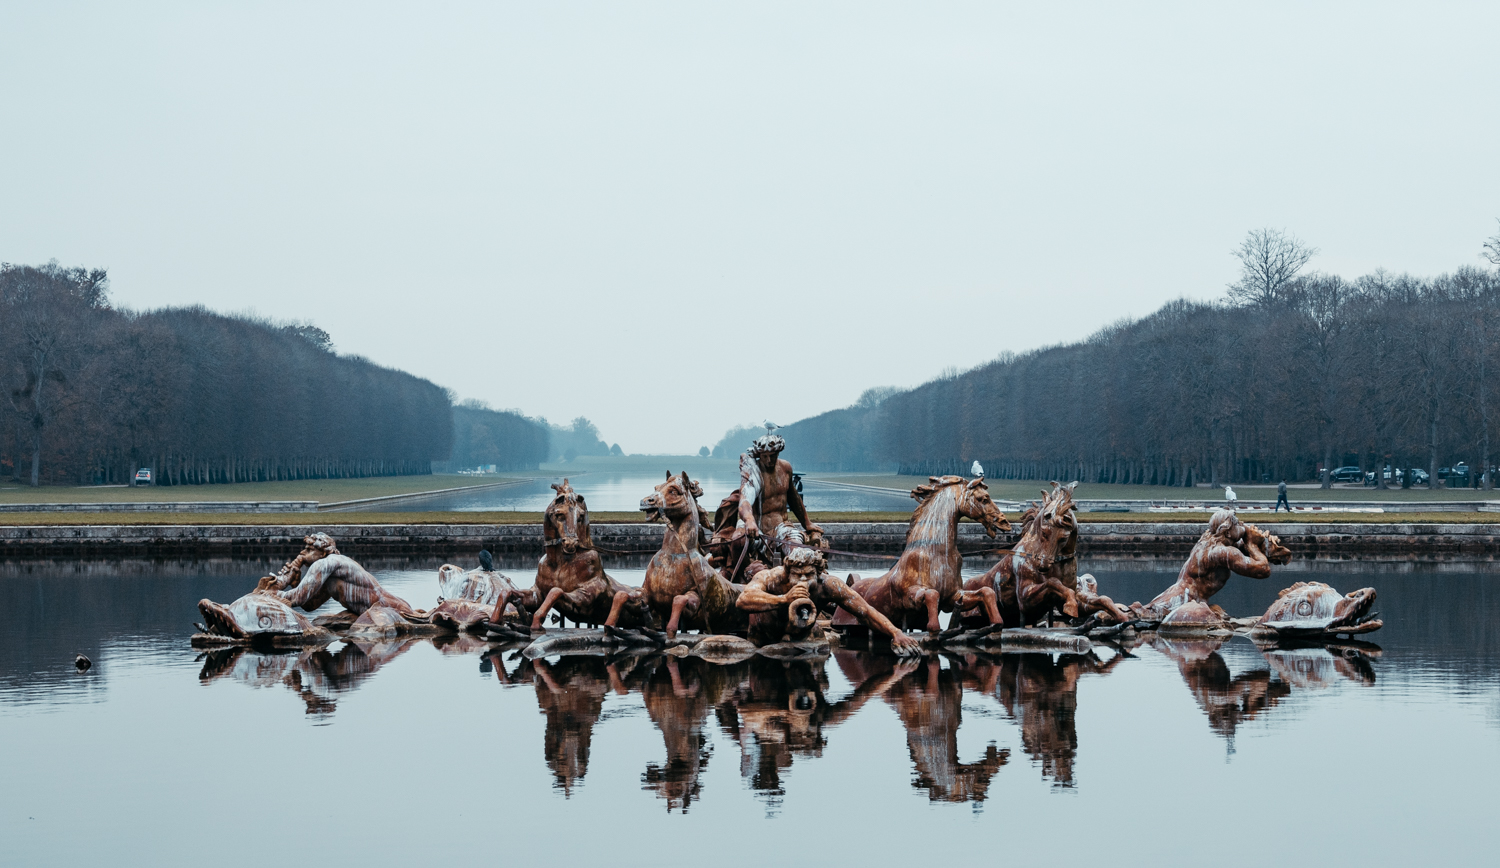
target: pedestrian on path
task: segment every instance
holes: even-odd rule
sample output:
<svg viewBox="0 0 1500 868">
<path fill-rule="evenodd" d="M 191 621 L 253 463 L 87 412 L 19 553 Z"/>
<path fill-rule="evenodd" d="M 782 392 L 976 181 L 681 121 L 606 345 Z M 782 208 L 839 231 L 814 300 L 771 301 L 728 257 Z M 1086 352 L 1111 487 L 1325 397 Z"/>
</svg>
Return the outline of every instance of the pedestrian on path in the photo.
<svg viewBox="0 0 1500 868">
<path fill-rule="evenodd" d="M 1273 514 L 1279 510 L 1284 505 L 1286 509 L 1290 514 L 1290 505 L 1287 496 L 1287 484 L 1283 479 L 1278 486 L 1278 499 L 1276 505 L 1273 509 Z"/>
<path fill-rule="evenodd" d="M 1225 484 L 1225 491 L 1226 505 L 1228 509 L 1233 510 L 1237 508 L 1237 495 L 1230 485 Z"/>
</svg>

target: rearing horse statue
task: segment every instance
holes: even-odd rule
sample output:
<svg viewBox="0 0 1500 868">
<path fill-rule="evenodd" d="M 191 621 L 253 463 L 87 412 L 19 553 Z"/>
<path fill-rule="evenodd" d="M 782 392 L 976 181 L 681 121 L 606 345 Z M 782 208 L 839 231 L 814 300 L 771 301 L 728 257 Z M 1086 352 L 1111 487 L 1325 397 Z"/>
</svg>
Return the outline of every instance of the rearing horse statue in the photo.
<svg viewBox="0 0 1500 868">
<path fill-rule="evenodd" d="M 1072 618 L 1095 613 L 1106 613 L 1121 624 L 1131 619 L 1108 598 L 1097 594 L 1097 586 L 1090 575 L 1079 577 L 1077 573 L 1078 523 L 1072 494 L 1077 482 L 1065 486 L 1053 481 L 1051 491 L 1042 491 L 1043 497 L 1022 515 L 1022 537 L 1002 559 L 984 575 L 965 582 L 964 589 L 971 591 L 991 590 L 997 595 L 1005 627 L 1021 627 L 1035 623 L 1055 609 Z M 963 613 L 964 626 L 981 626 L 981 614 L 976 608 Z"/>
<path fill-rule="evenodd" d="M 640 503 L 640 509 L 654 519 L 663 518 L 667 524 L 662 545 L 648 565 L 641 589 L 629 597 L 617 594 L 605 626 L 615 627 L 624 606 L 638 601 L 658 615 L 667 614 L 666 633 L 668 638 L 674 638 L 683 621 L 696 622 L 703 632 L 733 632 L 748 625 L 748 616 L 735 606 L 743 586 L 731 583 L 715 570 L 702 550 L 702 527 L 697 499 L 703 491 L 684 471 L 678 478 L 671 475 Z"/>
<path fill-rule="evenodd" d="M 609 576 L 603 569 L 601 559 L 591 540 L 587 507 L 583 496 L 575 492 L 566 478 L 559 484 L 551 485 L 557 494 L 544 513 L 544 542 L 546 553 L 539 565 L 535 583 L 535 593 L 541 599 L 531 620 L 532 631 L 542 630 L 548 612 L 555 609 L 565 617 L 580 623 L 601 624 L 609 618 L 615 599 L 622 596 L 628 601 L 633 589 Z M 621 611 L 626 616 L 627 626 L 635 626 L 644 620 L 642 607 L 625 602 Z"/>
<path fill-rule="evenodd" d="M 1000 531 L 1010 531 L 1011 525 L 991 498 L 982 476 L 970 481 L 960 476 L 929 477 L 929 484 L 916 487 L 910 495 L 919 502 L 908 527 L 904 551 L 892 569 L 879 577 L 857 581 L 853 590 L 897 625 L 902 625 L 909 615 L 916 613 L 930 634 L 940 632 L 939 613 L 982 606 L 991 623 L 1001 623 L 995 591 L 989 587 L 965 590 L 962 577 L 962 557 L 957 546 L 957 525 L 962 516 L 981 522 L 991 539 Z M 834 625 L 852 625 L 858 622 L 841 608 L 835 615 Z"/>
</svg>

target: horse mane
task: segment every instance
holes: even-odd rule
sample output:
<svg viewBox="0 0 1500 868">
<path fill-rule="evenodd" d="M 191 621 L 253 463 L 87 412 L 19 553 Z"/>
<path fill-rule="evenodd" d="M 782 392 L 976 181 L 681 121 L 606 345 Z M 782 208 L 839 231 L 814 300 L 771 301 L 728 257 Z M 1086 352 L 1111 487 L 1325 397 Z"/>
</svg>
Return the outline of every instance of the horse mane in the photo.
<svg viewBox="0 0 1500 868">
<path fill-rule="evenodd" d="M 919 485 L 911 491 L 911 497 L 921 503 L 927 502 L 934 494 L 943 489 L 954 485 L 966 483 L 965 477 L 949 475 L 941 477 L 929 477 L 929 483 Z"/>
</svg>

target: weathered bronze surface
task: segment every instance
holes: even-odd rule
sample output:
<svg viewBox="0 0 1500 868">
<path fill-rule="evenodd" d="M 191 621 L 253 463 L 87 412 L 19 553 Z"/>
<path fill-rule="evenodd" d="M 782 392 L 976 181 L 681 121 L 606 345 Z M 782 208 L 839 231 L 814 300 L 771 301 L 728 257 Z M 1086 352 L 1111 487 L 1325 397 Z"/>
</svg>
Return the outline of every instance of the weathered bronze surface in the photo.
<svg viewBox="0 0 1500 868">
<path fill-rule="evenodd" d="M 826 572 L 826 562 L 821 552 L 810 548 L 795 548 L 786 556 L 781 566 L 762 570 L 753 576 L 739 596 L 736 605 L 751 614 L 749 627 L 751 640 L 761 645 L 821 638 L 821 629 L 816 625 L 819 613 L 840 606 L 873 632 L 889 637 L 893 651 L 901 655 L 920 653 L 921 641 L 902 632 L 885 616 L 871 606 L 847 584 Z"/>
<path fill-rule="evenodd" d="M 430 624 L 452 631 L 484 631 L 484 621 L 504 621 L 504 611 L 509 600 L 523 595 L 508 577 L 493 569 L 487 551 L 481 553 L 481 567 L 467 572 L 454 564 L 445 564 L 438 569 L 439 602 L 429 615 Z"/>
<path fill-rule="evenodd" d="M 962 558 L 957 543 L 957 524 L 964 517 L 981 522 L 991 539 L 1000 531 L 1010 531 L 1009 522 L 991 498 L 982 477 L 971 480 L 958 476 L 931 477 L 929 483 L 911 491 L 918 503 L 908 529 L 904 551 L 892 569 L 877 577 L 855 581 L 854 590 L 874 609 L 903 629 L 912 620 L 934 635 L 940 631 L 939 613 L 982 606 L 989 624 L 1002 623 L 993 588 L 963 589 Z M 842 606 L 833 621 L 834 625 L 853 625 L 859 621 Z"/>
<path fill-rule="evenodd" d="M 822 528 L 810 520 L 794 480 L 793 465 L 779 457 L 785 446 L 784 438 L 770 433 L 756 440 L 740 458 L 740 487 L 721 502 L 712 520 L 712 538 L 708 546 L 712 564 L 723 571 L 731 582 L 744 582 L 751 573 L 748 568 L 753 553 L 776 563 L 792 546 L 803 544 L 825 549 L 828 545 Z M 787 518 L 788 511 L 796 518 L 797 524 Z"/>
<path fill-rule="evenodd" d="M 661 547 L 648 564 L 642 587 L 631 595 L 616 595 L 605 623 L 610 627 L 619 626 L 622 613 L 629 605 L 644 605 L 666 621 L 666 634 L 670 640 L 686 624 L 697 626 L 703 632 L 737 632 L 747 627 L 748 617 L 735 603 L 744 585 L 731 583 L 712 566 L 703 551 L 702 527 L 697 499 L 702 493 L 701 487 L 684 473 L 676 477 L 668 473 L 665 481 L 640 502 L 640 509 L 654 519 L 661 518 L 667 525 Z"/>
<path fill-rule="evenodd" d="M 595 550 L 590 534 L 587 506 L 583 497 L 576 493 L 566 478 L 560 485 L 553 485 L 556 495 L 543 514 L 546 553 L 538 568 L 534 593 L 538 599 L 531 622 L 532 631 L 543 629 L 546 615 L 554 610 L 567 619 L 593 626 L 607 621 L 617 598 L 622 601 L 619 616 L 610 624 L 631 627 L 645 623 L 648 615 L 638 596 L 631 596 L 634 589 L 610 577 L 604 570 L 599 552 Z"/>
<path fill-rule="evenodd" d="M 1065 486 L 1053 482 L 1051 488 L 1022 515 L 1022 534 L 1016 544 L 985 575 L 965 581 L 964 589 L 974 593 L 988 588 L 996 594 L 1004 624 L 1009 627 L 1022 627 L 1038 623 L 1055 610 L 1073 620 L 1097 613 L 1120 624 L 1130 619 L 1111 599 L 1097 594 L 1097 584 L 1090 574 L 1079 576 L 1077 572 L 1078 525 L 1072 495 L 1076 482 Z M 989 620 L 983 611 L 976 607 L 963 613 L 963 626 L 981 626 Z"/>
<path fill-rule="evenodd" d="M 1316 582 L 1299 582 L 1278 593 L 1278 598 L 1260 619 L 1258 627 L 1288 637 L 1366 633 L 1384 625 L 1370 611 L 1377 596 L 1374 588 L 1363 588 L 1342 596 L 1328 584 Z"/>
<path fill-rule="evenodd" d="M 1223 610 L 1209 604 L 1207 600 L 1224 587 L 1232 573 L 1258 579 L 1269 578 L 1272 564 L 1287 564 L 1292 555 L 1275 536 L 1251 524 L 1241 522 L 1232 510 L 1222 509 L 1215 513 L 1181 570 L 1177 581 L 1146 604 L 1135 603 L 1130 606 L 1133 617 L 1161 623 L 1163 629 L 1202 629 L 1222 627 L 1227 616 Z"/>
<path fill-rule="evenodd" d="M 303 551 L 278 574 L 261 580 L 257 590 L 270 590 L 290 606 L 312 612 L 332 598 L 347 610 L 362 617 L 372 610 L 385 609 L 402 618 L 426 620 L 426 613 L 417 611 L 401 598 L 385 590 L 373 576 L 354 560 L 339 553 L 333 540 L 324 533 L 316 533 L 305 538 Z"/>
</svg>

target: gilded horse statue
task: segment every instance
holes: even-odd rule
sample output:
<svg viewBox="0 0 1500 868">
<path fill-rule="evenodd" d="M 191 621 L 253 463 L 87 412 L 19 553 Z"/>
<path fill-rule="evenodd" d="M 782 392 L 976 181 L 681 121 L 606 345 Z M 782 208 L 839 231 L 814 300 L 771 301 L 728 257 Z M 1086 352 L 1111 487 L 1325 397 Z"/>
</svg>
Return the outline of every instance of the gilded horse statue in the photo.
<svg viewBox="0 0 1500 868">
<path fill-rule="evenodd" d="M 607 621 L 617 598 L 622 599 L 622 612 L 629 627 L 644 622 L 645 610 L 639 605 L 628 603 L 633 589 L 609 576 L 604 570 L 600 555 L 591 541 L 587 507 L 584 497 L 575 492 L 566 478 L 559 484 L 552 485 L 557 494 L 544 513 L 544 545 L 547 552 L 539 565 L 535 585 L 535 593 L 540 601 L 531 620 L 531 631 L 542 630 L 546 615 L 554 609 L 564 617 L 582 623 L 596 625 Z"/>
<path fill-rule="evenodd" d="M 644 605 L 657 615 L 666 615 L 666 638 L 672 639 L 685 621 L 695 624 L 704 632 L 735 632 L 747 626 L 748 616 L 735 606 L 743 586 L 730 583 L 712 566 L 703 551 L 702 514 L 696 498 L 702 494 L 701 487 L 684 473 L 677 477 L 667 473 L 666 480 L 640 502 L 640 509 L 653 519 L 664 519 L 667 525 L 661 547 L 648 564 L 642 587 L 633 594 L 616 596 L 605 624 L 607 628 L 616 627 L 627 604 Z"/>
<path fill-rule="evenodd" d="M 959 476 L 929 477 L 929 483 L 913 490 L 911 496 L 918 501 L 908 528 L 903 553 L 891 570 L 878 577 L 856 581 L 854 591 L 880 613 L 899 626 L 914 614 L 932 635 L 940 631 L 939 613 L 981 606 L 991 624 L 1001 623 L 995 591 L 987 587 L 965 590 L 962 577 L 962 557 L 957 544 L 957 525 L 962 516 L 982 523 L 989 538 L 1012 527 L 990 496 L 982 476 L 969 481 Z M 834 625 L 856 625 L 853 615 L 841 608 L 835 615 Z"/>
<path fill-rule="evenodd" d="M 1022 515 L 1022 537 L 1002 559 L 984 575 L 964 582 L 965 590 L 992 589 L 997 596 L 1004 623 L 1008 628 L 1029 626 L 1048 616 L 1054 609 L 1073 619 L 1098 613 L 1107 615 L 1120 624 L 1132 619 L 1110 599 L 1097 594 L 1097 585 L 1091 575 L 1077 576 L 1078 525 L 1073 491 L 1077 484 L 1061 485 L 1053 481 L 1051 491 L 1042 491 L 1043 497 Z M 983 626 L 983 613 L 976 608 L 963 613 L 964 626 Z"/>
</svg>

